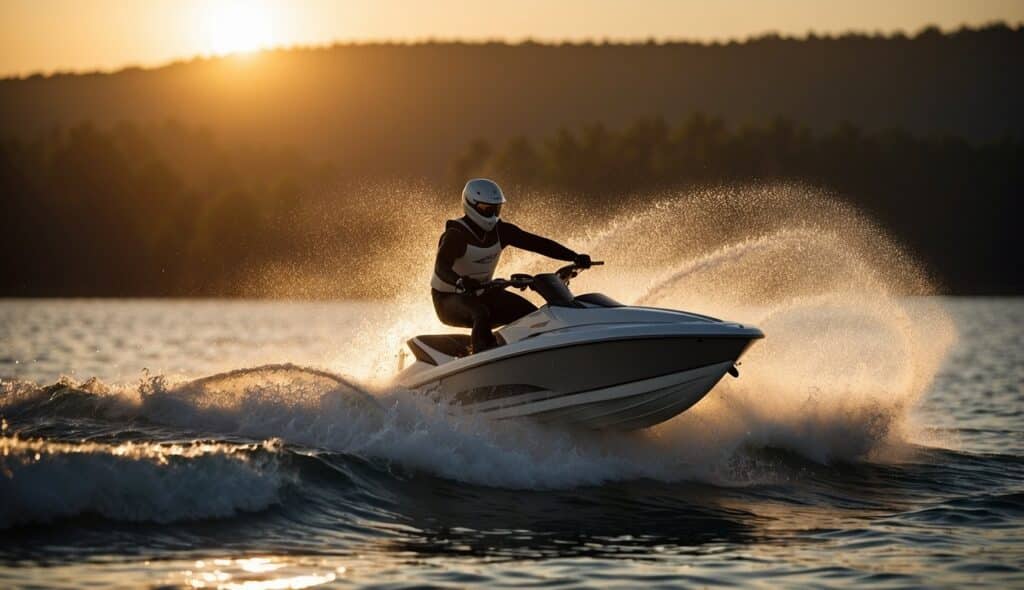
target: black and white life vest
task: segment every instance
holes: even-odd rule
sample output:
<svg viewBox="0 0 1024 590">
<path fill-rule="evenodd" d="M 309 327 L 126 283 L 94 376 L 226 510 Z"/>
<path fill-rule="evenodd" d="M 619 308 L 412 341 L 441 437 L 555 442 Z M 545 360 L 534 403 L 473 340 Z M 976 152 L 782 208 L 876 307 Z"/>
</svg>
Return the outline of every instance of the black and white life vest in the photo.
<svg viewBox="0 0 1024 590">
<path fill-rule="evenodd" d="M 449 220 L 446 225 L 446 230 L 455 227 L 455 231 L 463 231 L 467 236 L 467 244 L 465 253 L 454 261 L 452 268 L 454 272 L 460 276 L 469 276 L 480 282 L 486 282 L 493 278 L 502 250 L 502 245 L 497 231 L 485 233 L 482 237 L 462 219 Z M 435 272 L 431 281 L 431 287 L 438 291 L 450 293 L 457 293 L 456 286 L 443 281 Z"/>
</svg>

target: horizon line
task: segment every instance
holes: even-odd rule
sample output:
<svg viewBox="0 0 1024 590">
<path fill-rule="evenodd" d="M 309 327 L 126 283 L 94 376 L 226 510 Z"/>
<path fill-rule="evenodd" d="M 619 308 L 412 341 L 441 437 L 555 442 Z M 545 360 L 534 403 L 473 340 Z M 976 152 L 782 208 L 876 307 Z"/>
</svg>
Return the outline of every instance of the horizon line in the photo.
<svg viewBox="0 0 1024 590">
<path fill-rule="evenodd" d="M 694 45 L 704 47 L 743 45 L 765 40 L 796 41 L 823 40 L 836 41 L 851 37 L 863 37 L 886 40 L 915 39 L 935 31 L 947 37 L 966 32 L 981 32 L 992 29 L 1004 28 L 1016 33 L 1024 32 L 1024 19 L 1012 23 L 1005 20 L 995 20 L 973 26 L 965 23 L 957 27 L 943 28 L 935 24 L 925 24 L 912 33 L 903 28 L 880 30 L 847 29 L 840 32 L 822 33 L 810 30 L 803 33 L 791 34 L 768 30 L 739 38 L 735 37 L 703 40 L 670 36 L 624 37 L 541 38 L 530 36 L 513 38 L 473 37 L 431 37 L 339 39 L 321 43 L 307 43 L 279 44 L 246 51 L 218 53 L 196 53 L 172 59 L 149 63 L 127 62 L 114 66 L 89 69 L 68 69 L 36 70 L 0 74 L 0 82 L 69 76 L 111 75 L 129 71 L 153 71 L 191 63 L 226 59 L 255 58 L 268 53 L 296 51 L 323 51 L 341 48 L 383 46 L 408 47 L 429 45 L 582 46 L 606 45 L 627 46 L 660 45 Z"/>
</svg>

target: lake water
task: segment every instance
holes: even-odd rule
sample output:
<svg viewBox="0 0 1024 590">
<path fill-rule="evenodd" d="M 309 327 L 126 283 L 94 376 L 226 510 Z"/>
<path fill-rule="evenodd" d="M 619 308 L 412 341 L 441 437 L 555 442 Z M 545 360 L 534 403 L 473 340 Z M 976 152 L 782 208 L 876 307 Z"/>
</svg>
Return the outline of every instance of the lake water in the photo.
<svg viewBox="0 0 1024 590">
<path fill-rule="evenodd" d="M 491 422 L 435 406 L 416 394 L 387 386 L 406 325 L 394 319 L 401 312 L 375 303 L 9 300 L 0 302 L 0 448 L 0 587 L 166 587 L 287 588 L 348 586 L 733 586 L 1024 587 L 1024 299 L 932 298 L 900 303 L 903 309 L 936 308 L 953 322 L 947 349 L 927 331 L 933 316 L 910 313 L 851 320 L 849 309 L 753 316 L 768 336 L 751 350 L 738 380 L 725 381 L 691 411 L 650 431 L 626 434 L 563 431 L 526 422 Z M 369 389 L 373 402 L 354 389 Z"/>
</svg>

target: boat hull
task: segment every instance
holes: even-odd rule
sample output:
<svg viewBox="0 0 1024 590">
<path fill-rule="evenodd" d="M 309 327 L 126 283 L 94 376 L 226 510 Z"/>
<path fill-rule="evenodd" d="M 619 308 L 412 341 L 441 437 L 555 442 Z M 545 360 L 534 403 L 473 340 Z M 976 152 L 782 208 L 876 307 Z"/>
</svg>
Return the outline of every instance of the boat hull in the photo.
<svg viewBox="0 0 1024 590">
<path fill-rule="evenodd" d="M 496 419 L 524 418 L 584 428 L 629 430 L 648 427 L 667 420 L 689 408 L 708 393 L 760 333 L 738 337 L 716 336 L 668 336 L 580 342 L 511 354 L 487 363 L 456 368 L 418 387 L 473 412 L 479 412 Z"/>
<path fill-rule="evenodd" d="M 466 407 L 496 419 L 528 418 L 543 422 L 590 429 L 631 430 L 650 427 L 668 420 L 685 411 L 702 399 L 719 381 L 733 365 L 732 360 L 708 366 L 696 368 L 654 378 L 589 391 L 551 396 L 547 398 L 532 401 L 510 398 L 487 404 L 471 404 Z"/>
</svg>

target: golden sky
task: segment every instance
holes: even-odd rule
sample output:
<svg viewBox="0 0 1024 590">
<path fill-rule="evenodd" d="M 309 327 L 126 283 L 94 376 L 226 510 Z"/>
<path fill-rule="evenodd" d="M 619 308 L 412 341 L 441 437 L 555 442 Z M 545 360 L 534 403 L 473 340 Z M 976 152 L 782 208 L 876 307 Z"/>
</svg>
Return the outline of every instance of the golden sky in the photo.
<svg viewBox="0 0 1024 590">
<path fill-rule="evenodd" d="M 129 65 L 155 65 L 196 55 L 212 55 L 283 45 L 320 45 L 337 41 L 451 39 L 559 40 L 564 39 L 677 39 L 700 40 L 739 39 L 769 31 L 797 35 L 848 31 L 915 31 L 930 23 L 947 29 L 1002 20 L 1014 25 L 1024 22 L 1024 0 L 465 0 L 0 0 L 0 76 L 21 75 L 40 71 L 113 69 Z"/>
</svg>

